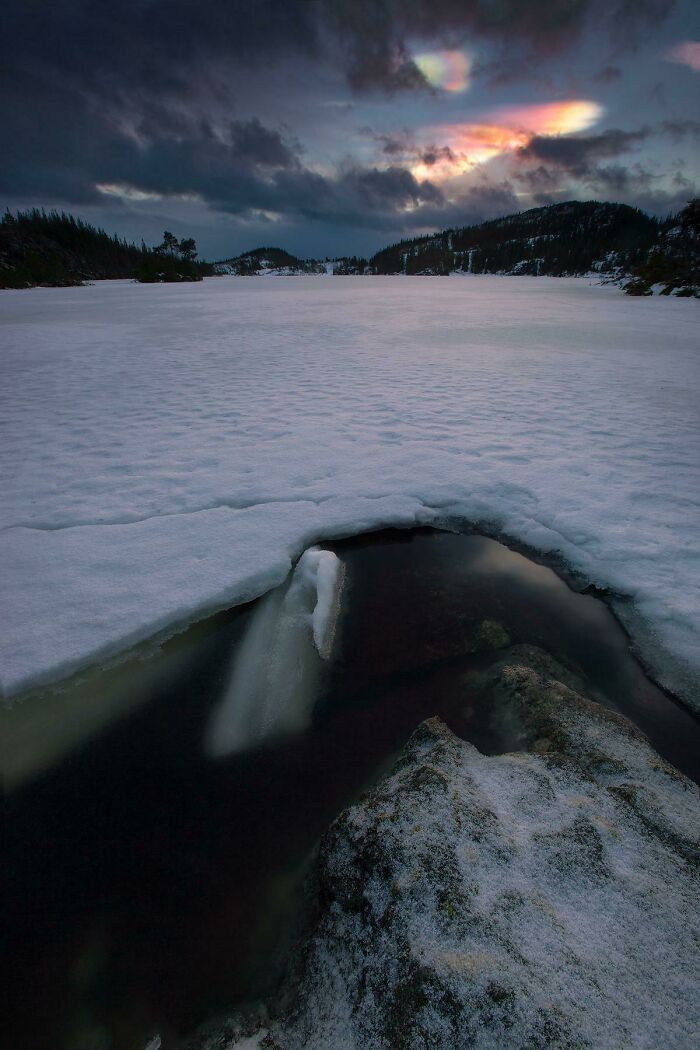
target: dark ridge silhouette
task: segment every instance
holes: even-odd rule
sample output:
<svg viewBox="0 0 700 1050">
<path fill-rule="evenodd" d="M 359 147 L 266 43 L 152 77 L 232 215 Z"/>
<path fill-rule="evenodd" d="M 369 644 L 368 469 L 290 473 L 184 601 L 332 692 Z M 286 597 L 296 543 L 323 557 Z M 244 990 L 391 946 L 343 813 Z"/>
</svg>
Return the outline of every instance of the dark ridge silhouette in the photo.
<svg viewBox="0 0 700 1050">
<path fill-rule="evenodd" d="M 133 278 L 144 281 L 197 280 L 212 270 L 208 264 L 195 262 L 191 254 L 196 247 L 191 239 L 179 242 L 174 238 L 170 250 L 148 248 L 143 242 L 140 247 L 63 212 L 34 209 L 16 214 L 7 211 L 0 222 L 0 288 L 24 288 L 36 286 L 75 286 L 90 280 L 114 278 Z"/>
<path fill-rule="evenodd" d="M 661 224 L 638 209 L 622 204 L 573 201 L 539 208 L 472 226 L 451 229 L 429 236 L 406 240 L 382 250 L 369 259 L 373 273 L 442 274 L 453 272 L 522 274 L 559 276 L 584 274 L 592 271 L 611 272 L 618 271 L 627 272 L 644 257 L 660 236 Z"/>
<path fill-rule="evenodd" d="M 629 278 L 624 290 L 633 295 L 649 295 L 654 290 L 681 296 L 700 296 L 700 200 L 694 199 L 678 214 L 661 221 L 625 204 L 571 201 L 539 208 L 474 225 L 403 240 L 380 251 L 368 260 L 348 255 L 325 261 L 302 259 L 279 247 L 260 247 L 213 264 L 197 261 L 196 243 L 190 238 L 180 240 L 166 230 L 161 244 L 151 250 L 142 242 L 140 247 L 65 213 L 32 210 L 14 215 L 8 211 L 0 222 L 0 288 L 22 288 L 38 285 L 65 286 L 106 278 L 134 278 L 143 283 L 198 280 L 213 274 L 249 276 L 270 272 L 309 274 L 330 272 L 339 276 L 357 274 L 445 275 L 455 272 L 482 274 L 573 276 L 595 273 L 615 279 Z"/>
</svg>

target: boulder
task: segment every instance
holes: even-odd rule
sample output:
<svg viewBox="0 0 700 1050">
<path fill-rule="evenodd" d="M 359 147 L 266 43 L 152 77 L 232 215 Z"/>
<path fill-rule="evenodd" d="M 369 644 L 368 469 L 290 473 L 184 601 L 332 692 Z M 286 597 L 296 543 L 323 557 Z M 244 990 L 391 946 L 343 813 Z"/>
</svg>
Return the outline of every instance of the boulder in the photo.
<svg viewBox="0 0 700 1050">
<path fill-rule="evenodd" d="M 577 675 L 532 646 L 516 646 L 481 677 L 493 701 L 493 718 L 509 718 L 519 745 L 511 754 L 485 755 L 432 718 L 414 732 L 390 775 L 335 820 L 320 844 L 313 888 L 316 915 L 281 996 L 260 1013 L 234 1018 L 192 1044 L 205 1050 L 262 1047 L 281 1050 L 421 1048 L 499 1050 L 540 1048 L 619 1050 L 696 1047 L 700 1021 L 699 982 L 698 862 L 700 799 L 697 787 L 661 759 L 634 725 L 581 694 Z"/>
</svg>

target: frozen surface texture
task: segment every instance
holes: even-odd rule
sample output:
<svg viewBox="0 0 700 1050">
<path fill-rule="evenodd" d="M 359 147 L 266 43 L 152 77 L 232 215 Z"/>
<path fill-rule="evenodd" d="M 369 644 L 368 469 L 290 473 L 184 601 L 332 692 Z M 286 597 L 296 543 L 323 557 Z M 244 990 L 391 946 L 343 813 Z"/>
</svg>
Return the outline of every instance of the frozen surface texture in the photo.
<svg viewBox="0 0 700 1050">
<path fill-rule="evenodd" d="M 251 598 L 284 580 L 293 558 L 318 539 L 388 524 L 407 525 L 460 516 L 512 535 L 543 551 L 557 550 L 590 581 L 633 597 L 638 638 L 667 679 L 689 695 L 700 664 L 700 482 L 698 305 L 695 301 L 633 300 L 584 280 L 485 277 L 421 278 L 221 278 L 186 286 L 146 286 L 114 281 L 87 288 L 4 292 L 0 298 L 2 345 L 2 586 L 1 683 L 6 696 L 46 682 L 216 608 Z"/>
<path fill-rule="evenodd" d="M 542 652 L 525 646 L 512 649 L 483 683 L 494 698 L 496 717 L 509 717 L 520 727 L 521 751 L 486 757 L 434 718 L 418 727 L 390 776 L 336 820 L 322 841 L 318 860 L 316 920 L 298 958 L 296 973 L 276 1005 L 249 1018 L 234 1018 L 191 1043 L 201 1050 L 243 1050 L 254 1037 L 275 1050 L 384 1050 L 401 1047 L 412 1050 L 526 1050 L 550 1046 L 565 1050 L 689 1050 L 696 1047 L 700 1008 L 696 992 L 700 973 L 697 864 L 700 799 L 696 786 L 663 763 L 626 719 L 600 708 L 558 679 L 571 677 Z"/>
</svg>

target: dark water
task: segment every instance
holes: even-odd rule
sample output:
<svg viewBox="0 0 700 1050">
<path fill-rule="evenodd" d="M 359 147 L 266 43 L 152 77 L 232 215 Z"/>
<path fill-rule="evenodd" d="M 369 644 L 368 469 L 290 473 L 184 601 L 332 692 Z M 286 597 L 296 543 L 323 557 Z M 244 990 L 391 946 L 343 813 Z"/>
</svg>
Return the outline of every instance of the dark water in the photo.
<svg viewBox="0 0 700 1050">
<path fill-rule="evenodd" d="M 537 644 L 581 668 L 593 688 L 647 732 L 657 750 L 697 780 L 700 725 L 647 679 L 630 653 L 627 638 L 605 606 L 596 599 L 574 593 L 553 573 L 487 538 L 425 531 L 378 534 L 331 545 L 346 566 L 341 637 L 306 733 L 216 761 L 207 760 L 202 743 L 210 714 L 230 682 L 232 656 L 255 612 L 255 606 L 218 615 L 167 644 L 142 670 L 124 672 L 116 685 L 130 694 L 126 714 L 8 795 L 5 808 L 4 935 L 10 1015 L 3 1023 L 3 1044 L 15 1050 L 138 1050 L 159 1031 L 166 1050 L 206 1017 L 270 991 L 276 984 L 301 906 L 300 884 L 315 842 L 334 816 L 382 772 L 420 721 L 438 713 L 458 733 L 489 752 L 508 746 L 471 690 L 468 673 L 488 665 L 494 655 L 468 652 L 464 642 L 484 619 L 500 622 L 514 641 Z M 101 703 L 99 675 L 89 682 L 93 703 Z"/>
</svg>

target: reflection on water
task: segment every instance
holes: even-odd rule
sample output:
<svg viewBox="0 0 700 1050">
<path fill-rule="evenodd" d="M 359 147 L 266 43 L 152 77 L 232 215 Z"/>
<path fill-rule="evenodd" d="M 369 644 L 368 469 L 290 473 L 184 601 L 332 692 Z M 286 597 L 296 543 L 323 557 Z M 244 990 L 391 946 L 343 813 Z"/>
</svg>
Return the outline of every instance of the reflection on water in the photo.
<svg viewBox="0 0 700 1050">
<path fill-rule="evenodd" d="M 158 653 L 102 675 L 93 674 L 58 698 L 72 726 L 53 750 L 50 698 L 11 711 L 13 739 L 29 741 L 32 753 L 6 805 L 7 905 L 6 953 L 12 961 L 8 992 L 12 1015 L 4 1026 L 8 1046 L 30 1050 L 142 1050 L 151 1035 L 160 1031 L 165 1050 L 206 1016 L 269 991 L 278 979 L 301 905 L 300 883 L 314 843 L 336 813 L 379 775 L 421 720 L 439 713 L 455 731 L 491 752 L 509 745 L 470 683 L 470 674 L 495 659 L 482 644 L 485 620 L 492 640 L 537 643 L 582 670 L 595 692 L 638 722 L 665 756 L 697 778 L 700 735 L 697 722 L 646 679 L 629 652 L 627 638 L 602 603 L 572 592 L 552 573 L 489 539 L 426 531 L 390 532 L 330 545 L 346 570 L 337 643 L 320 658 L 313 615 L 321 593 L 316 582 L 292 608 L 294 629 L 283 626 L 289 586 L 251 606 L 217 616 L 168 642 Z M 273 653 L 285 653 L 280 695 L 298 698 L 272 733 L 254 731 L 241 746 L 235 695 L 239 691 L 254 720 L 263 701 Z M 237 746 L 212 749 L 212 726 L 230 726 L 233 712 Z M 312 670 L 313 694 L 298 690 Z M 236 675 L 255 687 L 246 695 Z"/>
</svg>

